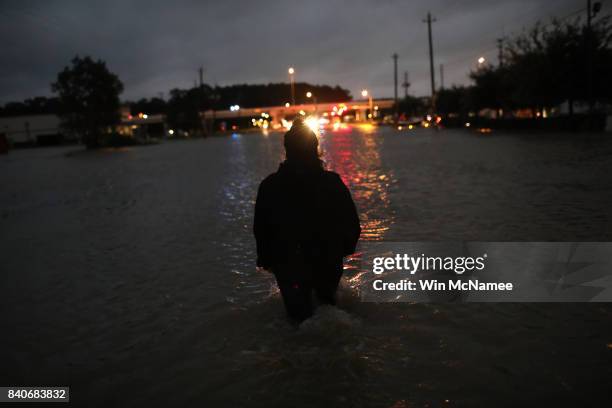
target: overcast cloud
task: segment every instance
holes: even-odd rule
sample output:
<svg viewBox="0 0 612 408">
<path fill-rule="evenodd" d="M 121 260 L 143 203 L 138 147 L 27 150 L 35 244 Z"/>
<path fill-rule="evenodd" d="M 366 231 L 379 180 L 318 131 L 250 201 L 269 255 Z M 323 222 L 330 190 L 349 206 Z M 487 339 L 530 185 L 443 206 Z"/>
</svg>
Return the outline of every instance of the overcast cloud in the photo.
<svg viewBox="0 0 612 408">
<path fill-rule="evenodd" d="M 439 77 L 439 63 L 445 64 L 445 85 L 468 83 L 467 73 L 481 54 L 496 64 L 496 38 L 518 32 L 540 19 L 548 20 L 551 16 L 564 17 L 585 7 L 583 0 L 514 0 L 502 1 L 480 0 L 451 1 L 445 0 L 413 1 L 402 0 L 290 1 L 203 1 L 0 1 L 0 33 L 3 44 L 0 54 L 0 103 L 34 96 L 51 94 L 50 85 L 57 73 L 75 54 L 88 55 L 105 60 L 111 70 L 119 75 L 125 86 L 123 100 L 155 96 L 172 88 L 193 86 L 199 65 L 205 66 L 205 82 L 215 84 L 287 82 L 287 67 L 295 66 L 297 81 L 346 86 L 355 97 L 363 87 L 371 89 L 375 97 L 393 96 L 393 68 L 391 54 L 399 53 L 400 84 L 405 70 L 410 72 L 411 94 L 422 95 L 429 93 L 429 69 L 426 26 L 422 21 L 429 9 L 438 20 L 433 27 L 436 73 Z"/>
</svg>

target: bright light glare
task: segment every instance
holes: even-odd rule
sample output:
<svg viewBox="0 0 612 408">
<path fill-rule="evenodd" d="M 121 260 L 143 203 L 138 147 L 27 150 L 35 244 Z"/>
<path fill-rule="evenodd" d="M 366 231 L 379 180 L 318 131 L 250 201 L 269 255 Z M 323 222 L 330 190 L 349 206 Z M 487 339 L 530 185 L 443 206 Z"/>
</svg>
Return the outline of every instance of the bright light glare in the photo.
<svg viewBox="0 0 612 408">
<path fill-rule="evenodd" d="M 295 72 L 294 68 L 292 67 L 291 66 L 288 70 L 288 73 L 291 75 L 293 75 Z"/>
<path fill-rule="evenodd" d="M 290 103 L 288 101 L 286 104 L 285 102 L 285 107 L 288 108 L 290 107 Z"/>
<path fill-rule="evenodd" d="M 319 128 L 319 122 L 317 117 L 312 116 L 310 117 L 309 117 L 305 120 L 305 124 L 314 132 L 317 133 Z"/>
<path fill-rule="evenodd" d="M 312 97 L 312 93 L 310 91 L 306 93 L 306 96 L 307 98 L 311 98 Z"/>
<path fill-rule="evenodd" d="M 484 57 L 480 57 L 479 59 L 478 57 L 478 62 L 479 64 L 483 64 L 486 60 Z"/>
<path fill-rule="evenodd" d="M 368 90 L 365 89 L 361 91 L 362 98 L 363 97 L 367 97 L 368 95 Z"/>
<path fill-rule="evenodd" d="M 293 122 L 292 121 L 288 121 L 284 118 L 281 118 L 281 122 L 282 126 L 283 127 L 288 130 L 291 128 Z"/>
<path fill-rule="evenodd" d="M 174 133 L 174 130 L 172 129 L 171 129 L 167 132 L 171 135 L 175 134 Z"/>
<path fill-rule="evenodd" d="M 147 120 L 148 116 L 147 114 L 143 114 L 142 116 L 145 120 L 146 118 Z"/>
</svg>

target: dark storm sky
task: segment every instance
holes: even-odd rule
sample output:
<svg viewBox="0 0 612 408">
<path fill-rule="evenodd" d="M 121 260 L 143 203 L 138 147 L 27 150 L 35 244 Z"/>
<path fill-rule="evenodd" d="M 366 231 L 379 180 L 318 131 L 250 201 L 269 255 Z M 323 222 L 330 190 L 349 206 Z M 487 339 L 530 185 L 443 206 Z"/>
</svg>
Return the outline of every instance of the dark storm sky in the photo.
<svg viewBox="0 0 612 408">
<path fill-rule="evenodd" d="M 406 0 L 250 1 L 73 1 L 0 1 L 0 33 L 3 45 L 0 54 L 0 103 L 50 93 L 50 83 L 75 54 L 88 55 L 105 60 L 112 71 L 118 73 L 125 86 L 124 99 L 155 96 L 174 87 L 193 86 L 199 64 L 205 66 L 205 82 L 222 85 L 236 83 L 259 83 L 287 81 L 287 67 L 294 66 L 297 72 L 295 80 L 315 83 L 338 84 L 347 88 L 357 97 L 362 88 L 371 89 L 375 97 L 393 96 L 392 53 L 399 53 L 400 84 L 405 70 L 410 71 L 411 94 L 422 95 L 429 93 L 429 73 L 426 25 L 421 22 L 429 9 L 438 20 L 433 26 L 436 73 L 439 82 L 438 64 L 445 63 L 445 85 L 466 83 L 468 72 L 480 55 L 496 63 L 496 38 L 504 34 L 516 33 L 540 19 L 567 16 L 585 6 L 584 0 L 454 0 L 410 1 Z"/>
</svg>

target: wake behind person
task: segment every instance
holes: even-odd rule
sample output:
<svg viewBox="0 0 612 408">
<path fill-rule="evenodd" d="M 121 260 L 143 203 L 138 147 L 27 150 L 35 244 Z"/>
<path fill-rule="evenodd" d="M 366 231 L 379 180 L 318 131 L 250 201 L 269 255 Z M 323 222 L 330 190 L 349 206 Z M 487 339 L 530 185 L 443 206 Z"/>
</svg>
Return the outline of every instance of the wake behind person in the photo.
<svg viewBox="0 0 612 408">
<path fill-rule="evenodd" d="M 325 170 L 319 157 L 317 137 L 301 119 L 296 119 L 284 138 L 286 158 L 277 171 L 264 179 L 259 186 L 255 208 L 254 230 L 257 246 L 257 266 L 262 267 L 275 275 L 288 315 L 299 322 L 313 315 L 313 291 L 319 303 L 334 305 L 336 292 L 343 270 L 343 257 L 354 253 L 361 230 L 356 209 L 348 189 L 336 173 Z"/>
</svg>

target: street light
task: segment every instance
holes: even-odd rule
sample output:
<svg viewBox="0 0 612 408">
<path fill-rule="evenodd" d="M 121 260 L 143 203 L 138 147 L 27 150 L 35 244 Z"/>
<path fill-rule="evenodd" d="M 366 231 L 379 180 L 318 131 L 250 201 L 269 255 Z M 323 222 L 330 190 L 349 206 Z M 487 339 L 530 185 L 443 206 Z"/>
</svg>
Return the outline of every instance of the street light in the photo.
<svg viewBox="0 0 612 408">
<path fill-rule="evenodd" d="M 368 97 L 369 99 L 369 104 L 370 118 L 373 119 L 374 117 L 373 100 L 371 95 L 367 89 L 363 89 L 361 93 L 362 97 Z"/>
<path fill-rule="evenodd" d="M 481 57 L 478 58 L 478 64 L 481 65 L 485 63 L 486 61 L 486 59 L 485 58 L 481 56 Z"/>
<path fill-rule="evenodd" d="M 293 67 L 289 67 L 288 71 L 291 87 L 291 100 L 292 105 L 295 105 L 295 78 L 294 73 L 295 75 L 295 70 Z"/>
<path fill-rule="evenodd" d="M 314 96 L 312 92 L 308 91 L 306 94 L 306 97 L 310 99 L 311 98 L 312 98 L 315 106 L 315 111 L 316 113 L 318 109 L 317 104 L 317 100 L 316 96 Z"/>
</svg>

